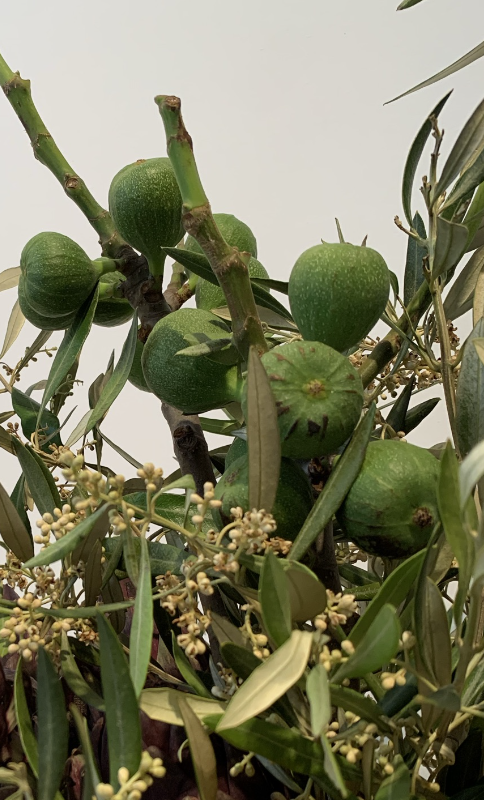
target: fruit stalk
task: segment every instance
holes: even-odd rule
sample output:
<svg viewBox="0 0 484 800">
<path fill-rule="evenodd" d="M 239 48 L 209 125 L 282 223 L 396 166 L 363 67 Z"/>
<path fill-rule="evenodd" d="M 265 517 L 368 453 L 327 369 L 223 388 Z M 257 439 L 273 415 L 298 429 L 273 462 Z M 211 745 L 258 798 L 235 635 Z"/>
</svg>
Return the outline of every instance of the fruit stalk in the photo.
<svg viewBox="0 0 484 800">
<path fill-rule="evenodd" d="M 365 388 L 370 384 L 398 352 L 403 343 L 399 334 L 392 329 L 376 346 L 359 368 L 359 373 Z M 407 333 L 411 325 L 415 325 L 431 304 L 431 293 L 426 281 L 419 288 L 408 305 L 406 311 L 398 320 L 396 324 L 401 331 Z"/>
<path fill-rule="evenodd" d="M 167 151 L 175 172 L 184 204 L 183 223 L 186 231 L 196 239 L 207 257 L 225 295 L 232 320 L 234 341 L 243 358 L 247 360 L 250 346 L 254 345 L 260 355 L 268 349 L 254 299 L 247 267 L 249 256 L 228 245 L 223 238 L 213 218 L 209 202 L 202 185 L 193 153 L 192 140 L 186 129 L 182 118 L 180 98 L 161 95 L 154 98 L 163 121 L 167 140 Z"/>
<path fill-rule="evenodd" d="M 22 79 L 19 73 L 14 73 L 0 54 L 0 81 L 3 91 L 26 131 L 32 144 L 35 158 L 48 168 L 61 184 L 68 195 L 80 209 L 99 236 L 104 253 L 114 258 L 118 256 L 126 245 L 117 232 L 109 212 L 99 205 L 81 178 L 76 173 L 60 151 L 39 114 L 32 99 L 29 80 Z"/>
</svg>

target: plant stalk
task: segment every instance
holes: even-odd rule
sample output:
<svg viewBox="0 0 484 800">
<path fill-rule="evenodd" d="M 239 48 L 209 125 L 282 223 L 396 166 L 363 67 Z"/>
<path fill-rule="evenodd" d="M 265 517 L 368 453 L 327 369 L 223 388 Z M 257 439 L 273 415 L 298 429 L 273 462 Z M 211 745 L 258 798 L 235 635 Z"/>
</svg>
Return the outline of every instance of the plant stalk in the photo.
<svg viewBox="0 0 484 800">
<path fill-rule="evenodd" d="M 247 360 L 250 346 L 254 344 L 259 354 L 266 352 L 268 347 L 261 325 L 252 291 L 247 267 L 250 256 L 228 245 L 223 238 L 214 220 L 208 199 L 202 185 L 193 153 L 192 140 L 186 129 L 182 118 L 180 98 L 162 95 L 155 98 L 163 121 L 167 142 L 167 151 L 176 175 L 184 205 L 183 223 L 186 231 L 196 239 L 207 257 L 225 295 L 231 316 L 235 344 L 245 361 Z"/>
</svg>

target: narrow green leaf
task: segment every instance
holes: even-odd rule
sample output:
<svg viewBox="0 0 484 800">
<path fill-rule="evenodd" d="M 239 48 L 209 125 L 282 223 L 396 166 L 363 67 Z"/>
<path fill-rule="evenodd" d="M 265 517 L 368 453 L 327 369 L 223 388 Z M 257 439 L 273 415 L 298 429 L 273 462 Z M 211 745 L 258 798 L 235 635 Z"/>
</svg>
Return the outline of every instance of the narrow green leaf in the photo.
<svg viewBox="0 0 484 800">
<path fill-rule="evenodd" d="M 463 461 L 459 470 L 460 500 L 460 508 L 464 509 L 470 496 L 473 492 L 474 488 L 484 475 L 484 442 L 481 441 L 475 446 Z"/>
<path fill-rule="evenodd" d="M 326 736 L 324 735 L 320 739 L 323 752 L 323 758 L 325 771 L 329 779 L 340 792 L 342 797 L 344 798 L 348 797 L 349 793 L 342 775 L 340 767 L 337 759 Z"/>
<path fill-rule="evenodd" d="M 406 415 L 402 429 L 406 435 L 413 430 L 431 413 L 441 400 L 440 398 L 432 398 L 419 404 L 410 409 Z"/>
<path fill-rule="evenodd" d="M 104 701 L 89 685 L 85 680 L 82 675 L 70 648 L 69 639 L 66 632 L 62 630 L 61 634 L 62 648 L 60 652 L 62 674 L 72 692 L 87 704 L 92 706 L 101 711 L 105 710 Z"/>
<path fill-rule="evenodd" d="M 340 506 L 358 474 L 364 459 L 367 446 L 371 436 L 376 405 L 372 404 L 354 432 L 351 440 L 332 472 L 324 489 L 321 493 L 297 536 L 289 553 L 288 560 L 299 560 L 324 529 Z"/>
<path fill-rule="evenodd" d="M 142 467 L 142 463 L 138 461 L 119 446 L 107 437 L 103 432 L 99 431 L 102 438 L 111 448 L 125 459 L 129 463 L 137 469 L 139 469 Z"/>
<path fill-rule="evenodd" d="M 457 408 L 456 419 L 456 425 L 460 451 L 465 457 L 477 443 L 484 439 L 484 367 L 473 345 L 473 341 L 484 336 L 484 317 L 476 325 L 466 341 L 462 363 L 458 379 L 456 397 Z"/>
<path fill-rule="evenodd" d="M 398 397 L 386 419 L 386 423 L 392 427 L 395 432 L 402 431 L 405 421 L 414 386 L 417 378 L 413 375 L 412 378 L 402 391 Z"/>
<path fill-rule="evenodd" d="M 105 514 L 99 516 L 89 535 L 81 541 L 77 548 L 74 550 L 72 555 L 73 563 L 77 564 L 80 561 L 87 562 L 89 558 L 91 551 L 95 544 L 103 539 L 109 530 L 110 526 L 109 515 L 109 506 L 104 506 Z"/>
<path fill-rule="evenodd" d="M 32 537 L 30 521 L 26 509 L 25 480 L 25 476 L 21 474 L 10 496 L 11 501 L 14 505 L 21 520 L 30 537 Z"/>
<path fill-rule="evenodd" d="M 292 321 L 273 310 L 256 304 L 256 308 L 261 322 L 265 323 L 270 327 L 279 330 L 284 330 L 297 331 L 297 327 Z M 213 309 L 212 313 L 226 321 L 231 321 L 231 315 L 228 307 L 225 306 Z"/>
<path fill-rule="evenodd" d="M 407 9 L 423 1 L 421 0 L 402 0 L 402 1 L 397 8 L 397 10 L 402 10 Z"/>
<path fill-rule="evenodd" d="M 464 225 L 450 222 L 441 216 L 437 216 L 437 234 L 433 264 L 432 269 L 432 278 L 434 279 L 447 272 L 456 266 L 466 251 L 468 236 L 468 230 Z"/>
<path fill-rule="evenodd" d="M 177 668 L 185 681 L 194 691 L 198 696 L 213 699 L 211 692 L 207 688 L 189 661 L 181 647 L 179 646 L 174 632 L 172 630 L 172 639 L 173 655 Z"/>
<path fill-rule="evenodd" d="M 462 706 L 470 706 L 479 703 L 481 703 L 484 696 L 484 656 L 478 663 L 467 677 L 464 686 L 462 694 Z"/>
<path fill-rule="evenodd" d="M 43 438 L 49 438 L 49 443 L 42 446 L 45 451 L 50 452 L 49 445 L 50 444 L 62 445 L 59 433 L 60 425 L 59 419 L 52 413 L 46 409 L 40 414 L 40 404 L 32 398 L 22 392 L 15 387 L 12 388 L 12 404 L 16 414 L 20 418 L 23 434 L 30 441 L 32 435 L 39 429 Z"/>
<path fill-rule="evenodd" d="M 472 311 L 472 324 L 476 325 L 477 323 L 484 314 L 484 272 L 482 270 L 478 276 L 474 291 Z M 482 361 L 482 347 L 483 339 L 478 339 L 473 343 Z"/>
<path fill-rule="evenodd" d="M 431 680 L 439 687 L 450 684 L 452 677 L 451 654 L 451 645 L 447 615 L 444 603 L 438 587 L 430 578 L 423 576 L 417 591 L 414 610 L 414 629 L 417 640 L 418 653 L 424 666 L 429 673 Z"/>
<path fill-rule="evenodd" d="M 20 308 L 18 300 L 17 300 L 12 309 L 8 322 L 4 342 L 0 354 L 0 359 L 2 359 L 16 340 L 22 329 L 25 322 L 25 318 Z"/>
<path fill-rule="evenodd" d="M 99 284 L 97 284 L 95 289 L 79 309 L 69 329 L 65 332 L 64 337 L 57 351 L 51 367 L 37 417 L 40 419 L 47 404 L 64 381 L 68 372 L 78 356 L 90 331 L 98 302 Z"/>
<path fill-rule="evenodd" d="M 241 631 L 226 618 L 212 611 L 211 620 L 211 627 L 220 645 L 222 645 L 226 642 L 233 643 L 242 648 L 247 649 L 247 642 L 243 637 Z"/>
<path fill-rule="evenodd" d="M 104 388 L 102 394 L 93 410 L 90 413 L 86 422 L 82 419 L 66 443 L 69 446 L 73 445 L 80 437 L 90 432 L 98 422 L 102 419 L 113 404 L 127 381 L 132 364 L 136 347 L 138 326 L 136 314 L 134 315 L 128 336 L 123 346 L 122 352 L 111 377 Z"/>
<path fill-rule="evenodd" d="M 139 574 L 129 645 L 130 655 L 129 662 L 131 678 L 136 696 L 139 697 L 145 682 L 150 659 L 153 635 L 153 607 L 150 560 L 147 540 L 142 536 L 139 540 L 140 546 Z"/>
<path fill-rule="evenodd" d="M 183 726 L 183 719 L 179 706 L 180 697 L 187 703 L 201 721 L 210 714 L 220 714 L 225 710 L 226 704 L 220 701 L 187 694 L 171 688 L 143 689 L 140 698 L 140 709 L 152 719 L 172 725 Z"/>
<path fill-rule="evenodd" d="M 52 513 L 53 509 L 62 505 L 56 485 L 50 472 L 43 462 L 30 447 L 26 447 L 18 440 L 14 438 L 13 443 L 15 451 L 36 507 L 41 514 L 48 513 Z"/>
<path fill-rule="evenodd" d="M 306 679 L 306 693 L 309 701 L 310 707 L 311 729 L 314 737 L 318 738 L 322 736 L 324 730 L 331 720 L 332 713 L 328 674 L 325 668 L 322 664 L 316 664 L 310 671 Z"/>
<path fill-rule="evenodd" d="M 13 288 L 18 285 L 21 272 L 20 267 L 13 267 L 6 269 L 0 273 L 0 292 Z"/>
<path fill-rule="evenodd" d="M 42 646 L 38 651 L 37 658 L 37 677 L 38 749 L 39 765 L 43 765 L 38 774 L 38 800 L 52 800 L 59 787 L 68 753 L 68 725 L 64 694 L 61 683 L 50 657 Z"/>
<path fill-rule="evenodd" d="M 393 761 L 394 771 L 391 775 L 383 780 L 375 796 L 375 800 L 409 800 L 411 787 L 411 776 L 409 771 L 401 756 L 397 755 Z"/>
<path fill-rule="evenodd" d="M 34 549 L 32 535 L 26 528 L 18 513 L 16 508 L 3 486 L 0 483 L 0 534 L 1 538 L 12 552 L 23 562 L 32 557 L 34 553 Z"/>
<path fill-rule="evenodd" d="M 150 569 L 153 576 L 164 574 L 168 571 L 178 575 L 181 574 L 181 565 L 186 557 L 186 553 L 175 546 L 157 542 L 148 542 L 148 548 L 150 559 Z M 117 556 L 117 544 L 116 537 L 107 537 L 103 543 L 108 557 Z M 139 540 L 134 539 L 133 551 L 137 560 L 139 561 L 140 555 L 140 547 Z M 126 566 L 123 561 L 119 566 L 116 561 L 116 568 L 120 568 L 126 571 Z"/>
<path fill-rule="evenodd" d="M 288 282 L 284 281 L 275 280 L 271 278 L 251 277 L 251 281 L 269 290 L 272 289 L 286 295 L 288 294 Z"/>
<path fill-rule="evenodd" d="M 91 800 L 95 787 L 101 782 L 94 756 L 90 737 L 86 718 L 83 717 L 76 705 L 72 704 L 68 707 L 74 720 L 78 733 L 85 761 L 85 770 L 84 781 L 88 786 L 91 791 L 91 797 L 86 791 L 83 795 L 83 800 Z"/>
<path fill-rule="evenodd" d="M 93 543 L 86 561 L 85 566 L 84 589 L 85 587 L 85 602 L 87 606 L 91 606 L 95 604 L 101 592 L 101 588 L 103 579 L 102 566 L 102 546 L 98 538 Z"/>
<path fill-rule="evenodd" d="M 464 126 L 455 143 L 442 169 L 439 181 L 431 193 L 431 202 L 435 202 L 437 198 L 445 192 L 460 172 L 474 162 L 481 152 L 484 146 L 484 100 L 480 103 Z"/>
<path fill-rule="evenodd" d="M 297 730 L 286 728 L 258 719 L 251 719 L 237 726 L 229 729 L 219 727 L 223 717 L 212 715 L 203 719 L 204 724 L 212 731 L 216 731 L 227 741 L 235 747 L 244 751 L 252 751 L 275 763 L 300 774 L 311 775 L 323 782 L 328 793 L 332 800 L 340 800 L 344 797 L 339 790 L 330 781 L 324 766 L 321 749 L 318 743 L 300 734 Z"/>
<path fill-rule="evenodd" d="M 179 706 L 188 740 L 192 763 L 201 800 L 216 800 L 218 792 L 218 782 L 216 758 L 209 736 L 188 703 L 180 697 Z"/>
<path fill-rule="evenodd" d="M 350 711 L 369 723 L 375 723 L 379 729 L 387 733 L 392 731 L 392 727 L 387 722 L 384 714 L 377 704 L 367 696 L 363 695 L 356 691 L 346 687 L 330 684 L 331 703 L 345 711 Z"/>
<path fill-rule="evenodd" d="M 30 569 L 34 567 L 48 565 L 65 557 L 74 550 L 85 537 L 90 533 L 99 517 L 105 513 L 105 507 L 101 506 L 92 514 L 84 519 L 63 537 L 42 550 L 25 564 L 25 568 Z"/>
<path fill-rule="evenodd" d="M 377 617 L 372 622 L 359 642 L 353 655 L 338 668 L 331 680 L 335 683 L 341 683 L 345 678 L 362 677 L 366 674 L 381 668 L 393 658 L 398 650 L 401 632 L 400 623 L 394 607 L 390 603 L 382 606 Z"/>
<path fill-rule="evenodd" d="M 430 78 L 422 82 L 388 102 L 393 102 L 401 98 L 433 84 L 448 77 L 469 65 L 484 55 L 484 41 L 462 57 L 444 69 L 440 71 Z"/>
<path fill-rule="evenodd" d="M 377 594 L 351 631 L 349 638 L 356 647 L 367 633 L 371 625 L 379 619 L 380 612 L 386 604 L 390 604 L 396 608 L 406 599 L 410 590 L 418 577 L 425 555 L 425 551 L 421 551 L 408 558 L 391 573 L 381 586 Z"/>
<path fill-rule="evenodd" d="M 469 237 L 467 251 L 471 251 L 484 245 L 484 183 L 481 184 L 476 191 L 464 218 L 464 223 L 468 229 L 469 233 Z"/>
<path fill-rule="evenodd" d="M 22 668 L 23 660 L 20 658 L 17 663 L 14 684 L 14 691 L 15 711 L 18 729 L 22 747 L 35 777 L 38 777 L 39 765 L 38 745 L 34 734 L 32 725 L 31 714 L 28 707 L 24 689 Z"/>
<path fill-rule="evenodd" d="M 484 179 L 484 153 L 482 150 L 470 167 L 466 169 L 456 183 L 442 207 L 441 210 L 447 209 L 461 201 L 465 201 L 466 196 L 469 196 Z"/>
<path fill-rule="evenodd" d="M 201 427 L 205 432 L 223 435 L 233 436 L 240 428 L 240 424 L 236 421 L 220 419 L 215 419 L 201 416 L 199 419 Z"/>
<path fill-rule="evenodd" d="M 475 543 L 463 524 L 461 516 L 461 506 L 458 463 L 450 441 L 448 441 L 441 462 L 438 490 L 438 504 L 440 517 L 446 538 L 451 547 L 459 566 L 459 584 L 454 606 L 454 617 L 457 624 L 460 622 L 472 570 L 475 550 Z"/>
<path fill-rule="evenodd" d="M 312 619 L 318 614 L 323 612 L 327 605 L 327 594 L 324 586 L 309 568 L 297 562 L 290 562 L 285 559 L 281 561 L 285 572 L 290 610 L 290 618 L 295 622 L 305 622 Z M 263 566 L 264 565 L 266 556 L 264 556 Z"/>
<path fill-rule="evenodd" d="M 437 118 L 445 105 L 450 96 L 451 92 L 448 92 L 429 114 L 419 131 L 410 149 L 405 165 L 402 186 L 402 202 L 405 215 L 409 225 L 412 226 L 413 222 L 413 217 L 411 209 L 412 192 L 417 169 L 424 149 L 432 130 L 431 116 Z"/>
<path fill-rule="evenodd" d="M 235 727 L 264 711 L 269 707 L 297 682 L 304 672 L 309 658 L 312 641 L 312 635 L 304 631 L 294 630 L 289 639 L 254 671 L 230 700 L 228 707 L 221 722 L 219 730 Z"/>
<path fill-rule="evenodd" d="M 281 645 L 291 636 L 291 609 L 286 574 L 280 561 L 272 551 L 268 550 L 264 558 L 259 585 L 259 600 L 261 604 L 263 622 L 265 630 L 277 647 Z"/>
<path fill-rule="evenodd" d="M 60 619 L 73 618 L 96 618 L 99 612 L 113 614 L 118 611 L 124 611 L 134 605 L 134 600 L 120 600 L 119 602 L 105 603 L 90 607 L 85 606 L 62 609 L 49 608 L 49 616 Z M 120 595 L 122 598 L 122 593 L 120 589 Z"/>
<path fill-rule="evenodd" d="M 409 236 L 407 243 L 407 249 L 404 279 L 404 305 L 407 306 L 425 279 L 423 268 L 424 259 L 428 252 L 427 248 L 420 245 L 413 237 Z M 424 241 L 427 236 L 424 223 L 420 214 L 416 212 L 412 221 L 412 227 Z"/>
<path fill-rule="evenodd" d="M 132 775 L 137 771 L 141 758 L 141 733 L 137 699 L 131 679 L 128 665 L 121 645 L 111 625 L 101 613 L 97 619 L 100 642 L 101 677 L 106 713 L 106 720 L 110 768 L 110 784 L 118 791 L 119 785 L 117 774 L 120 767 L 126 767 Z"/>
<path fill-rule="evenodd" d="M 209 355 L 213 353 L 218 352 L 232 346 L 232 338 L 209 339 L 208 338 L 204 341 L 200 341 L 197 343 L 184 348 L 176 353 L 177 356 L 196 356 Z"/>
<path fill-rule="evenodd" d="M 272 510 L 279 482 L 281 448 L 276 406 L 269 379 L 255 348 L 251 346 L 248 361 L 247 392 L 247 425 L 249 484 L 249 505 L 251 509 L 265 509 L 269 514 Z"/>
</svg>

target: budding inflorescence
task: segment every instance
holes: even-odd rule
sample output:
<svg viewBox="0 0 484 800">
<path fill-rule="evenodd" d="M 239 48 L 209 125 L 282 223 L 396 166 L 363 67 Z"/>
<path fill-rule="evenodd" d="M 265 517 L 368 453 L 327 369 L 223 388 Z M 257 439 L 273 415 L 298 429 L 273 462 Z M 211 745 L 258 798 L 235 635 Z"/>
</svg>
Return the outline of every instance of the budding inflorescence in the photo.
<svg viewBox="0 0 484 800">
<path fill-rule="evenodd" d="M 148 751 L 143 751 L 140 765 L 136 773 L 130 776 L 129 770 L 125 767 L 119 768 L 117 775 L 118 782 L 120 787 L 116 792 L 112 784 L 102 783 L 96 785 L 95 790 L 97 800 L 141 800 L 142 796 L 153 784 L 155 778 L 162 778 L 167 774 L 161 758 L 152 758 Z"/>
</svg>

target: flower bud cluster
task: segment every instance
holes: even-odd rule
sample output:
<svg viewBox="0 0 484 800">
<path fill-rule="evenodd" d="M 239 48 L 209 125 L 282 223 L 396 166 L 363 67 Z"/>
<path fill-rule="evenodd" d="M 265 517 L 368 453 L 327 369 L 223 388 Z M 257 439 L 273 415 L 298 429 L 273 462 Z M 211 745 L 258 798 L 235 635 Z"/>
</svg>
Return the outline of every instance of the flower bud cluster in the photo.
<svg viewBox="0 0 484 800">
<path fill-rule="evenodd" d="M 270 514 L 266 513 L 264 509 L 259 510 L 255 509 L 244 514 L 241 507 L 231 508 L 231 513 L 237 523 L 228 533 L 231 542 L 228 546 L 228 551 L 235 551 L 242 549 L 248 554 L 252 554 L 264 549 L 264 544 L 270 537 L 277 527 L 274 517 Z"/>
<path fill-rule="evenodd" d="M 234 694 L 239 685 L 239 680 L 233 670 L 225 667 L 220 663 L 217 664 L 218 670 L 218 675 L 223 683 L 223 687 L 215 686 L 212 687 L 211 692 L 217 698 L 224 700 L 229 700 L 232 695 Z"/>
<path fill-rule="evenodd" d="M 341 643 L 341 649 L 337 648 L 330 650 L 326 643 L 325 645 L 324 643 L 319 655 L 319 661 L 324 667 L 328 673 L 335 667 L 347 661 L 350 656 L 354 654 L 354 646 L 350 640 L 343 640 Z"/>
<path fill-rule="evenodd" d="M 267 648 L 268 640 L 267 636 L 265 634 L 258 632 L 254 632 L 251 622 L 251 617 L 253 610 L 253 606 L 249 604 L 241 605 L 241 610 L 245 612 L 245 616 L 244 623 L 240 630 L 244 639 L 248 640 L 252 647 L 254 655 L 255 655 L 262 660 L 268 658 L 271 654 L 269 649 Z"/>
<path fill-rule="evenodd" d="M 380 680 L 383 688 L 387 691 L 394 688 L 395 685 L 400 686 L 404 686 L 406 683 L 406 670 L 403 668 L 395 672 L 380 672 Z"/>
<path fill-rule="evenodd" d="M 336 544 L 335 551 L 336 559 L 338 565 L 343 564 L 353 564 L 359 562 L 365 563 L 368 559 L 368 555 L 352 543 L 346 542 L 342 542 Z"/>
<path fill-rule="evenodd" d="M 219 508 L 222 506 L 222 502 L 214 497 L 214 486 L 210 481 L 203 484 L 204 494 L 203 498 L 198 494 L 194 492 L 191 496 L 191 502 L 197 503 L 197 511 L 192 516 L 191 520 L 194 526 L 196 526 L 200 532 L 208 509 Z"/>
<path fill-rule="evenodd" d="M 229 773 L 231 777 L 236 777 L 243 773 L 249 778 L 255 776 L 255 769 L 252 763 L 252 760 L 254 756 L 254 753 L 247 753 L 241 760 L 235 764 L 230 768 Z"/>
<path fill-rule="evenodd" d="M 366 743 L 378 735 L 378 727 L 373 723 L 368 723 L 350 711 L 341 712 L 340 720 L 330 723 L 326 732 L 326 736 L 330 741 L 333 752 L 342 755 L 349 763 L 354 764 L 362 759 L 362 749 Z M 376 738 L 377 747 L 375 751 L 375 761 L 382 769 L 384 777 L 393 774 L 393 767 L 389 764 L 388 753 L 393 751 L 393 742 L 383 743 Z"/>
<path fill-rule="evenodd" d="M 197 599 L 197 592 L 208 596 L 214 591 L 209 578 L 204 571 L 195 572 L 194 578 L 189 576 L 193 569 L 193 562 L 186 562 L 187 576 L 183 582 L 170 572 L 156 577 L 156 585 L 162 592 L 166 592 L 165 598 L 161 600 L 161 605 L 171 616 L 180 615 L 174 620 L 184 631 L 177 636 L 178 645 L 183 648 L 188 657 L 195 658 L 206 651 L 206 645 L 202 638 L 210 624 L 210 618 L 199 610 Z"/>
<path fill-rule="evenodd" d="M 22 572 L 22 562 L 15 556 L 13 552 L 9 551 L 6 557 L 6 563 L 0 569 L 0 580 L 4 581 L 12 588 L 18 587 L 20 590 L 24 590 L 27 586 L 29 582 L 28 577 Z"/>
<path fill-rule="evenodd" d="M 153 463 L 147 461 L 143 466 L 143 467 L 137 470 L 137 476 L 145 480 L 146 490 L 150 493 L 154 493 L 162 486 L 163 480 L 163 471 L 160 467 L 155 467 Z"/>
<path fill-rule="evenodd" d="M 335 595 L 329 588 L 327 591 L 327 606 L 325 611 L 315 617 L 314 624 L 317 629 L 324 632 L 330 624 L 334 627 L 345 624 L 350 617 L 357 611 L 358 607 L 354 595 L 339 593 Z"/>
<path fill-rule="evenodd" d="M 85 517 L 84 512 L 73 512 L 71 506 L 67 503 L 62 506 L 62 509 L 55 508 L 52 514 L 48 513 L 44 513 L 41 519 L 37 519 L 36 526 L 40 529 L 40 533 L 34 536 L 34 541 L 38 544 L 42 544 L 47 547 L 50 543 L 51 534 L 53 534 L 56 540 L 60 539 L 70 531 L 76 527 L 82 517 Z"/>
<path fill-rule="evenodd" d="M 18 599 L 17 604 L 12 610 L 11 617 L 3 620 L 3 626 L 0 630 L 0 638 L 8 641 L 8 653 L 13 654 L 20 653 L 26 661 L 30 661 L 40 646 L 48 647 L 53 638 L 51 634 L 42 635 L 43 621 L 37 613 L 41 606 L 42 601 L 29 592 L 22 597 Z"/>
<path fill-rule="evenodd" d="M 155 778 L 162 778 L 167 774 L 161 758 L 152 758 L 148 751 L 144 751 L 141 758 L 141 762 L 137 772 L 131 777 L 129 771 L 126 767 L 119 768 L 117 776 L 120 787 L 116 792 L 111 784 L 103 783 L 98 784 L 95 788 L 96 800 L 141 800 L 142 796 L 153 784 Z"/>
</svg>

